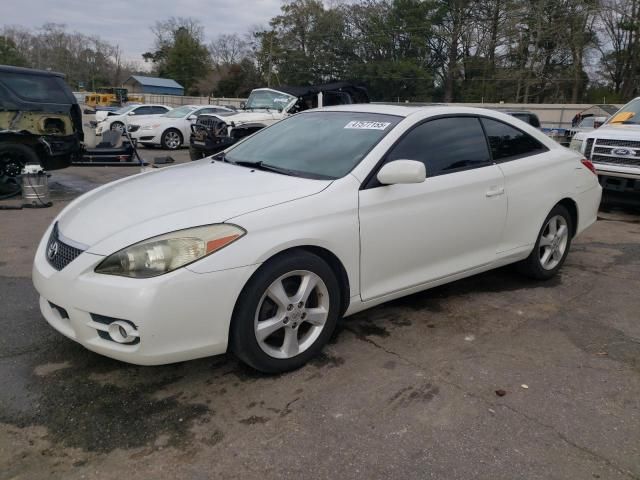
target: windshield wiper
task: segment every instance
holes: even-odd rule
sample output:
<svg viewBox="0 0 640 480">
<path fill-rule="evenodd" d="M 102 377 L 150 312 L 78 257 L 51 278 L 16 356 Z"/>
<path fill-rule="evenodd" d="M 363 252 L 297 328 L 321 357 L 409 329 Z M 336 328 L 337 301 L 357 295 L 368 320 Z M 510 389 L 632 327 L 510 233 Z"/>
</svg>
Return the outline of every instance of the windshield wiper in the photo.
<svg viewBox="0 0 640 480">
<path fill-rule="evenodd" d="M 234 162 L 230 162 L 236 165 L 272 172 L 290 176 L 300 176 L 293 170 L 287 169 L 266 163 L 262 161 L 255 162 L 245 161 L 238 161 Z"/>
</svg>

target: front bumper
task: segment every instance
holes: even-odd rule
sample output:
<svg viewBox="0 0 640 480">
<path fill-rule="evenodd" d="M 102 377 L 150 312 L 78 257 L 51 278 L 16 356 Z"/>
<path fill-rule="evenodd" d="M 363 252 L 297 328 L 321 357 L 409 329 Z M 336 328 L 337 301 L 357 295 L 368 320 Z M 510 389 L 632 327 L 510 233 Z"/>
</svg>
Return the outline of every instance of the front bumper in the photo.
<svg viewBox="0 0 640 480">
<path fill-rule="evenodd" d="M 595 168 L 598 174 L 598 175 L 610 177 L 627 178 L 629 179 L 640 180 L 640 166 L 633 166 L 619 165 L 600 163 L 593 162 Z"/>
<path fill-rule="evenodd" d="M 40 296 L 40 308 L 47 322 L 59 332 L 90 350 L 115 359 L 139 365 L 159 365 L 224 353 L 227 348 L 230 321 L 238 294 L 259 265 L 243 267 L 200 275 L 185 268 L 152 279 L 133 279 L 94 273 L 94 269 L 104 257 L 84 252 L 60 271 L 53 268 L 45 258 L 46 243 L 51 231 L 49 228 L 37 251 L 33 269 L 33 282 Z M 136 327 L 140 341 L 134 344 L 119 344 L 99 333 L 102 325 L 95 318 L 125 319 Z"/>
<path fill-rule="evenodd" d="M 129 132 L 131 138 L 136 140 L 139 144 L 148 144 L 161 145 L 161 133 L 156 130 L 145 130 L 139 129 L 134 132 Z"/>
</svg>

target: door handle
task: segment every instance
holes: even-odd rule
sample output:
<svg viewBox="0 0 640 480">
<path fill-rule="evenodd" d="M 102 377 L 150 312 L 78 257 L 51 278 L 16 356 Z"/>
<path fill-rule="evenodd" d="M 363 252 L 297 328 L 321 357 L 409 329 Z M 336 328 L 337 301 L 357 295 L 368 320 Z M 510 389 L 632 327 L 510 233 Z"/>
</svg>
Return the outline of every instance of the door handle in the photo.
<svg viewBox="0 0 640 480">
<path fill-rule="evenodd" d="M 500 186 L 492 186 L 486 193 L 486 197 L 493 197 L 498 196 L 504 194 L 504 187 Z"/>
</svg>

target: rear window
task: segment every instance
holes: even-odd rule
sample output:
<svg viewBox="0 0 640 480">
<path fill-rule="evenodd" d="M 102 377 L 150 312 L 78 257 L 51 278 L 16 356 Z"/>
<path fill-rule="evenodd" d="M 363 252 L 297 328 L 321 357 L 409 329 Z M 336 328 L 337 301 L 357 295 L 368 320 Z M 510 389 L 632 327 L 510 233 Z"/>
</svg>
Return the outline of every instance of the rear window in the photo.
<svg viewBox="0 0 640 480">
<path fill-rule="evenodd" d="M 485 118 L 481 118 L 492 153 L 492 157 L 494 161 L 503 161 L 512 160 L 542 153 L 549 150 L 537 140 L 528 134 L 512 126 L 493 119 Z"/>
<path fill-rule="evenodd" d="M 68 104 L 72 102 L 67 95 L 64 84 L 59 77 L 53 77 L 38 75 L 26 75 L 22 73 L 6 73 L 0 73 L 0 82 L 4 84 L 9 90 L 22 99 L 33 102 L 44 103 Z"/>
</svg>

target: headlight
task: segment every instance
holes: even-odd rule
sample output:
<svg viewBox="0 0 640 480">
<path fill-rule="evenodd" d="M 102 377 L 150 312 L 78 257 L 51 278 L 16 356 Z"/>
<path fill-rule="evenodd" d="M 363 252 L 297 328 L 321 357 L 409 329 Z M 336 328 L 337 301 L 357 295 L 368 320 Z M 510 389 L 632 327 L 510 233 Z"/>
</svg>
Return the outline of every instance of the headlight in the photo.
<svg viewBox="0 0 640 480">
<path fill-rule="evenodd" d="M 583 140 L 581 139 L 577 139 L 573 138 L 570 143 L 570 144 L 569 148 L 575 150 L 579 152 L 582 152 Z"/>
<path fill-rule="evenodd" d="M 245 235 L 246 231 L 240 227 L 230 224 L 217 224 L 176 231 L 148 239 L 128 247 L 109 256 L 96 267 L 96 273 L 115 275 L 137 278 L 149 278 L 164 274 L 189 264 L 221 249 Z"/>
</svg>

